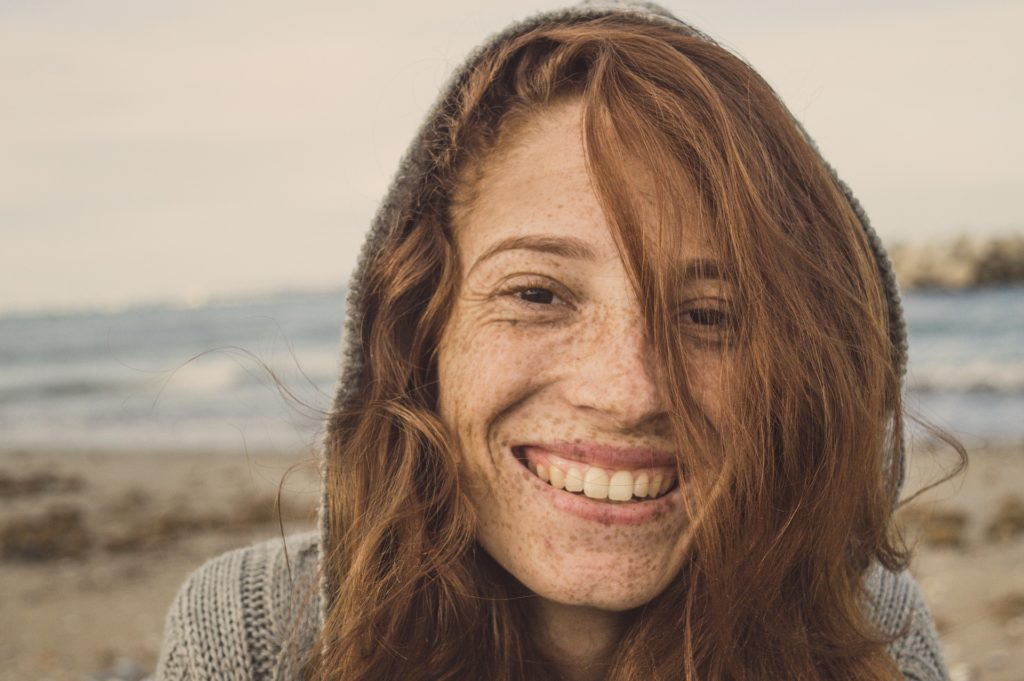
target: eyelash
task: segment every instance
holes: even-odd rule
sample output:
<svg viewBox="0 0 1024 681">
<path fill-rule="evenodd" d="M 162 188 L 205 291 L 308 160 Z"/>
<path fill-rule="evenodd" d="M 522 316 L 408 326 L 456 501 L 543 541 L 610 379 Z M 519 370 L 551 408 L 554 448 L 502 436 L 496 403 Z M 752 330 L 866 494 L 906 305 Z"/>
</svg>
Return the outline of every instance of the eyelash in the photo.
<svg viewBox="0 0 1024 681">
<path fill-rule="evenodd" d="M 680 311 L 679 320 L 683 336 L 696 347 L 714 351 L 720 350 L 732 343 L 737 327 L 737 320 L 728 301 L 720 299 L 705 299 L 690 302 Z M 709 318 L 712 324 L 701 323 Z"/>
<path fill-rule="evenodd" d="M 556 316 L 572 307 L 571 294 L 562 287 L 547 279 L 524 280 L 498 291 L 497 295 L 529 314 L 539 317 L 547 322 L 547 317 Z M 524 299 L 524 295 L 533 292 L 542 292 L 550 297 L 546 303 Z"/>
<path fill-rule="evenodd" d="M 567 299 L 569 295 L 556 289 L 559 287 L 552 286 L 549 282 L 539 281 L 533 281 L 516 285 L 501 292 L 502 296 L 514 296 L 517 302 L 531 307 L 538 306 L 546 307 L 558 304 L 554 300 L 561 301 L 561 304 L 568 304 Z M 521 296 L 529 292 L 544 292 L 551 295 L 552 300 L 547 302 L 541 302 L 526 300 Z"/>
<path fill-rule="evenodd" d="M 687 332 L 700 340 L 711 341 L 726 330 L 734 326 L 735 321 L 729 307 L 728 302 L 718 299 L 701 299 L 693 301 L 689 301 L 679 313 L 680 320 L 687 328 Z M 571 306 L 568 293 L 560 293 L 557 286 L 546 280 L 524 282 L 503 290 L 498 295 L 511 298 L 516 304 L 536 313 L 557 312 L 553 308 L 564 306 Z M 546 302 L 526 300 L 523 295 L 531 292 L 544 292 L 552 297 Z"/>
<path fill-rule="evenodd" d="M 690 317 L 690 323 L 696 327 L 708 329 L 715 328 L 724 328 L 731 325 L 732 321 L 730 312 L 727 305 L 718 302 L 710 305 L 706 304 L 690 307 L 681 311 L 681 317 Z M 711 317 L 710 323 L 704 321 Z M 700 317 L 696 320 L 694 316 Z"/>
<path fill-rule="evenodd" d="M 553 299 L 561 300 L 560 296 L 550 289 L 537 286 L 531 286 L 529 287 L 521 287 L 514 292 L 520 302 L 530 305 L 534 305 L 549 306 L 554 304 Z M 528 300 L 523 296 L 532 292 L 548 294 L 552 298 L 544 302 L 533 300 Z"/>
</svg>

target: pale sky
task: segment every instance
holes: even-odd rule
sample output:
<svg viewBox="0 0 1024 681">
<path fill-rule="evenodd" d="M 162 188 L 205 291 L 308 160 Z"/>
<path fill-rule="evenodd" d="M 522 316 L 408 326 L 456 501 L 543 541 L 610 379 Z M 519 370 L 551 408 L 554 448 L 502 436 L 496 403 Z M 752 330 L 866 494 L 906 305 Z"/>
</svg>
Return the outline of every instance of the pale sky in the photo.
<svg viewBox="0 0 1024 681">
<path fill-rule="evenodd" d="M 535 0 L 511 3 L 445 0 L 426 3 L 98 0 L 58 1 L 2 0 L 0 15 L 0 311 L 119 305 L 158 300 L 193 300 L 280 289 L 341 286 L 352 269 L 362 238 L 402 153 L 447 75 L 473 46 L 511 20 L 564 3 Z M 1024 138 L 1023 3 L 1016 1 L 805 1 L 669 0 L 663 4 L 746 58 L 775 87 L 863 203 L 884 241 L 923 241 L 961 233 L 1024 233 Z"/>
</svg>

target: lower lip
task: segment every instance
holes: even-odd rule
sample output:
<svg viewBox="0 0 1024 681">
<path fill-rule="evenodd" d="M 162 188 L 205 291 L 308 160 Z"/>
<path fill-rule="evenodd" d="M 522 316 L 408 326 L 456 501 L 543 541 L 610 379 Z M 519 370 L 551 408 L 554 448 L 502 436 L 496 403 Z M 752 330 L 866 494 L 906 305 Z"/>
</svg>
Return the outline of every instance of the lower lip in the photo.
<svg viewBox="0 0 1024 681">
<path fill-rule="evenodd" d="M 618 504 L 593 500 L 583 495 L 560 490 L 543 481 L 521 464 L 514 452 L 510 451 L 509 455 L 524 477 L 558 509 L 585 520 L 605 525 L 638 525 L 655 522 L 677 510 L 681 503 L 682 492 L 685 488 L 681 483 L 664 495 L 653 500 L 633 502 L 626 502 Z"/>
</svg>

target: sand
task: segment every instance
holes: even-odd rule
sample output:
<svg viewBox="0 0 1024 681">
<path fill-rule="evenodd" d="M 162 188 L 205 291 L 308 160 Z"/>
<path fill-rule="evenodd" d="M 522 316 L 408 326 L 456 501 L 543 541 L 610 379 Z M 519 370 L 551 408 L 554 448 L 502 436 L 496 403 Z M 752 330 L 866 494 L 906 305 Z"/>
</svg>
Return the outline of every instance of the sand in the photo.
<svg viewBox="0 0 1024 681">
<path fill-rule="evenodd" d="M 919 581 L 939 630 L 953 681 L 1024 681 L 1024 445 L 989 445 L 967 442 L 971 454 L 968 470 L 958 478 L 933 489 L 908 504 L 900 513 L 908 536 L 917 543 L 911 569 Z M 952 457 L 918 451 L 913 454 L 907 488 L 912 491 L 941 476 Z"/>
<path fill-rule="evenodd" d="M 241 454 L 184 455 L 20 453 L 0 455 L 0 529 L 5 535 L 2 547 L 0 613 L 0 679 L 31 680 L 137 679 L 155 668 L 167 609 L 185 577 L 205 560 L 231 549 L 280 535 L 273 517 L 274 499 L 282 474 L 300 458 Z M 307 468 L 289 476 L 283 496 L 287 532 L 312 529 L 318 485 L 315 470 Z M 56 542 L 33 528 L 33 522 L 49 513 L 62 535 Z M 30 489 L 32 480 L 45 481 L 48 474 L 52 491 Z M 15 535 L 16 555 L 10 555 L 11 528 L 20 529 Z M 11 490 L 10 479 L 30 483 Z M 77 511 L 78 521 L 68 521 Z"/>
<path fill-rule="evenodd" d="M 0 456 L 0 679 L 106 680 L 142 678 L 155 667 L 167 608 L 186 575 L 211 556 L 280 534 L 273 514 L 274 494 L 284 472 L 301 458 L 263 454 L 214 454 L 10 452 Z M 913 567 L 938 624 L 954 681 L 1023 681 L 1024 672 L 1024 446 L 968 443 L 972 450 L 971 469 L 957 481 L 931 491 L 901 511 L 901 520 L 918 545 Z M 312 528 L 317 487 L 315 468 L 307 467 L 292 474 L 285 485 L 283 499 L 286 533 Z M 909 490 L 940 474 L 949 457 L 920 451 L 913 454 Z"/>
</svg>

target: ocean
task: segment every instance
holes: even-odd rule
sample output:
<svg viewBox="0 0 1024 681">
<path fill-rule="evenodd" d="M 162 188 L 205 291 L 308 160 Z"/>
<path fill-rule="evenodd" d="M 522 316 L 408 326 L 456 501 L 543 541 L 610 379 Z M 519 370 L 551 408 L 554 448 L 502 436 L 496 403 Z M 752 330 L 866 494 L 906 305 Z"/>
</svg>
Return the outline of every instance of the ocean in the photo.
<svg viewBox="0 0 1024 681">
<path fill-rule="evenodd" d="M 151 306 L 118 311 L 0 317 L 0 449 L 41 449 L 79 452 L 100 449 L 146 453 L 170 451 L 314 451 L 322 435 L 322 413 L 329 408 L 339 366 L 344 291 L 287 294 L 194 307 Z M 973 443 L 1024 440 L 1024 287 L 948 293 L 912 292 L 904 295 L 911 350 L 906 400 L 913 412 Z"/>
</svg>

